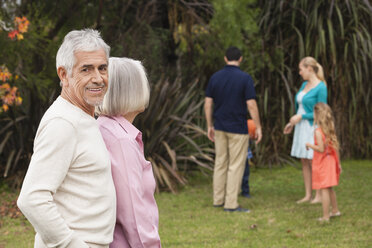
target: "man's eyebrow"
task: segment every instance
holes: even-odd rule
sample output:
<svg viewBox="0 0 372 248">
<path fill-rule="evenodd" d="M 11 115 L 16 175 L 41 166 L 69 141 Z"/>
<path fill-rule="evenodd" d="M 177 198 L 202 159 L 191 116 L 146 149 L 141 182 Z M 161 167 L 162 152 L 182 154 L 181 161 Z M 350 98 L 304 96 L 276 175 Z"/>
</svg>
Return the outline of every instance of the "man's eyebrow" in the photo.
<svg viewBox="0 0 372 248">
<path fill-rule="evenodd" d="M 82 65 L 81 68 L 90 68 L 94 66 L 91 64 L 84 64 L 86 65 Z"/>
<path fill-rule="evenodd" d="M 80 67 L 81 68 L 91 68 L 95 66 L 92 64 L 85 64 Z M 102 64 L 97 67 L 108 67 L 108 64 L 104 63 L 106 64 Z"/>
</svg>

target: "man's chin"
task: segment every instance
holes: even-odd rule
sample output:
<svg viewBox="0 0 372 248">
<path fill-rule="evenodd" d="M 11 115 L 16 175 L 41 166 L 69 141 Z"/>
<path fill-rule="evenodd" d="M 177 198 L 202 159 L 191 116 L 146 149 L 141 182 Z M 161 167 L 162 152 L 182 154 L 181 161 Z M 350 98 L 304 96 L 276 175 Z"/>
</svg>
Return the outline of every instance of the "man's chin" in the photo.
<svg viewBox="0 0 372 248">
<path fill-rule="evenodd" d="M 103 101 L 103 98 L 98 98 L 96 99 L 84 99 L 87 104 L 94 107 L 98 107 L 98 106 L 102 105 Z"/>
</svg>

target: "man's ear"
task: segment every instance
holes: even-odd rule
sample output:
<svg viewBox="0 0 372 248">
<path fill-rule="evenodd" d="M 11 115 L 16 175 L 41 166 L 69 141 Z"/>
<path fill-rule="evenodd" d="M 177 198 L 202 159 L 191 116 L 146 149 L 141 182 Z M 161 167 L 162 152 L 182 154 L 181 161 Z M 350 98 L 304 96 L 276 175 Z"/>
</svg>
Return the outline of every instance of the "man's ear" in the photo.
<svg viewBox="0 0 372 248">
<path fill-rule="evenodd" d="M 224 56 L 224 59 L 225 63 L 228 63 L 228 60 L 226 56 Z"/>
<path fill-rule="evenodd" d="M 63 67 L 58 67 L 57 72 L 57 73 L 59 77 L 61 82 L 61 86 L 63 86 L 67 87 L 69 85 L 68 81 L 67 70 Z"/>
<path fill-rule="evenodd" d="M 243 56 L 241 56 L 238 61 L 240 64 L 242 62 L 243 58 Z"/>
</svg>

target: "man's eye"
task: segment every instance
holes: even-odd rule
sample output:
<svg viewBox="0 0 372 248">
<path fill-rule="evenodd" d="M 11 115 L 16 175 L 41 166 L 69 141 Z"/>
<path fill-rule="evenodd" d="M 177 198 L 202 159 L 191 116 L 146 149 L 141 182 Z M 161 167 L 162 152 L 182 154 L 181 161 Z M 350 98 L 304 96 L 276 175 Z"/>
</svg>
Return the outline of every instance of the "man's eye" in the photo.
<svg viewBox="0 0 372 248">
<path fill-rule="evenodd" d="M 88 68 L 84 68 L 80 71 L 83 72 L 88 72 L 89 69 Z"/>
<path fill-rule="evenodd" d="M 107 71 L 107 67 L 105 66 L 103 66 L 98 69 L 102 71 Z"/>
</svg>

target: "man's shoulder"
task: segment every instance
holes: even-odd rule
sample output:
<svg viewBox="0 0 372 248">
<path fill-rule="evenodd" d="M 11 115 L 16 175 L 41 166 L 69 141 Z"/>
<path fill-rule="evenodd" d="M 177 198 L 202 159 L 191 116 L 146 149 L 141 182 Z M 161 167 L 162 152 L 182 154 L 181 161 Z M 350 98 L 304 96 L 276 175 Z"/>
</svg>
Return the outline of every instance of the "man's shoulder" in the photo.
<svg viewBox="0 0 372 248">
<path fill-rule="evenodd" d="M 221 75 L 226 73 L 226 72 L 225 68 L 223 68 L 221 69 L 216 72 L 212 74 L 211 79 L 216 78 L 214 77 L 219 77 Z"/>
<path fill-rule="evenodd" d="M 225 73 L 230 73 L 234 75 L 239 77 L 252 79 L 252 78 L 249 73 L 248 73 L 244 71 L 239 67 L 238 66 L 234 66 L 233 68 L 232 66 L 230 70 L 224 70 L 225 68 L 220 71 L 225 71 L 221 73 L 227 72 Z"/>
<path fill-rule="evenodd" d="M 248 73 L 244 71 L 239 68 L 239 70 L 235 70 L 237 71 L 235 73 L 244 78 L 251 79 L 252 79 L 251 75 Z"/>
<path fill-rule="evenodd" d="M 217 78 L 222 77 L 228 75 L 246 75 L 250 76 L 239 68 L 240 67 L 234 66 L 235 67 L 229 66 L 231 67 L 225 67 L 221 69 L 214 73 L 211 77 L 211 79 L 213 78 Z"/>
<path fill-rule="evenodd" d="M 62 98 L 60 97 L 59 96 L 47 110 L 41 120 L 40 125 L 46 124 L 47 123 L 52 120 L 59 120 L 69 122 L 72 126 L 77 127 L 81 121 L 84 117 L 84 116 L 81 111 L 78 110 L 77 107 L 73 106 L 73 105 Z"/>
</svg>

